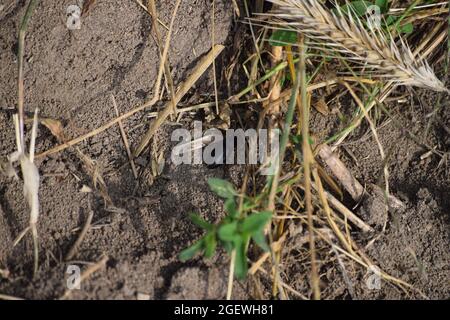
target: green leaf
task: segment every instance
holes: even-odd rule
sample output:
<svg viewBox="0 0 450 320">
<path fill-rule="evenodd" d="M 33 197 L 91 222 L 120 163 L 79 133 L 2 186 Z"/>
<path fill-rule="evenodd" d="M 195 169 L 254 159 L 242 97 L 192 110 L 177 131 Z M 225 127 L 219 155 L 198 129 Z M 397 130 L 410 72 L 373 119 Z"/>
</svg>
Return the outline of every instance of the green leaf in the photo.
<svg viewBox="0 0 450 320">
<path fill-rule="evenodd" d="M 221 243 L 224 248 L 228 254 L 232 254 L 231 253 L 233 249 L 233 243 L 229 241 L 222 241 Z"/>
<path fill-rule="evenodd" d="M 273 46 L 285 46 L 295 44 L 297 43 L 297 34 L 295 31 L 283 30 L 275 30 L 272 34 L 269 40 L 270 45 Z"/>
<path fill-rule="evenodd" d="M 251 201 L 247 199 L 245 199 L 243 203 L 242 210 L 245 211 L 249 210 L 257 206 L 256 204 Z"/>
<path fill-rule="evenodd" d="M 291 141 L 295 144 L 301 144 L 302 142 L 302 137 L 301 135 L 297 135 L 293 134 L 289 137 L 291 137 Z"/>
<path fill-rule="evenodd" d="M 211 190 L 219 196 L 226 199 L 231 198 L 237 195 L 237 193 L 233 185 L 229 182 L 225 180 L 216 178 L 210 178 L 209 180 L 208 178 L 208 183 Z"/>
<path fill-rule="evenodd" d="M 350 14 L 355 15 L 358 17 L 362 17 L 365 16 L 368 7 L 372 5 L 372 3 L 367 1 L 353 1 L 340 7 L 341 11 L 346 14 L 352 13 Z"/>
<path fill-rule="evenodd" d="M 191 246 L 183 250 L 179 255 L 179 259 L 183 262 L 188 260 L 195 256 L 196 254 L 204 248 L 204 238 L 202 238 Z"/>
<path fill-rule="evenodd" d="M 245 279 L 248 269 L 247 259 L 246 256 L 248 237 L 247 238 L 241 239 L 235 242 L 235 248 L 236 252 L 235 261 L 235 275 L 237 279 Z"/>
<path fill-rule="evenodd" d="M 239 213 L 236 207 L 236 204 L 234 198 L 230 198 L 225 201 L 224 206 L 225 210 L 231 218 L 235 219 L 236 218 L 239 216 Z"/>
<path fill-rule="evenodd" d="M 263 230 L 265 226 L 270 220 L 273 214 L 269 211 L 265 211 L 260 213 L 255 213 L 249 216 L 242 222 L 241 227 L 241 231 L 244 233 L 248 233 L 252 234 L 259 231 Z"/>
<path fill-rule="evenodd" d="M 206 258 L 210 258 L 214 255 L 217 245 L 216 235 L 215 232 L 210 232 L 204 237 L 205 241 L 205 256 Z"/>
<path fill-rule="evenodd" d="M 382 13 L 383 14 L 388 12 L 389 8 L 389 0 L 375 0 L 375 5 L 377 5 L 380 9 L 380 13 Z"/>
<path fill-rule="evenodd" d="M 255 243 L 266 252 L 270 250 L 270 249 L 266 241 L 265 236 L 263 231 L 259 231 L 252 234 L 252 238 Z"/>
<path fill-rule="evenodd" d="M 200 227 L 201 228 L 210 231 L 214 229 L 214 225 L 208 222 L 198 215 L 196 214 L 191 214 L 190 217 L 193 223 Z"/>
<path fill-rule="evenodd" d="M 412 23 L 408 23 L 399 27 L 399 32 L 402 33 L 406 34 L 410 34 L 412 33 L 414 28 Z"/>
<path fill-rule="evenodd" d="M 234 241 L 238 235 L 237 234 L 237 222 L 236 221 L 223 225 L 219 227 L 218 232 L 219 239 L 223 241 Z"/>
<path fill-rule="evenodd" d="M 398 17 L 391 15 L 389 15 L 386 20 L 386 23 L 388 26 L 393 24 L 394 23 L 395 23 L 398 18 Z"/>
<path fill-rule="evenodd" d="M 293 143 L 298 145 L 299 144 L 301 145 L 303 142 L 303 135 L 301 134 L 299 135 L 291 135 L 291 139 Z M 310 135 L 308 138 L 308 142 L 311 146 L 312 145 L 314 144 L 314 140 Z"/>
</svg>

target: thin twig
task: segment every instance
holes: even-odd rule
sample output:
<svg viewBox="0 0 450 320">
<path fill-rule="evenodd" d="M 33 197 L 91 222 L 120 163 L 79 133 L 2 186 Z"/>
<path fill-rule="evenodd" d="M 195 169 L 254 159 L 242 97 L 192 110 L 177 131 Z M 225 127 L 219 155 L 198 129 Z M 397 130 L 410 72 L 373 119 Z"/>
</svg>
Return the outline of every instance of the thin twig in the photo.
<svg viewBox="0 0 450 320">
<path fill-rule="evenodd" d="M 228 279 L 227 292 L 226 300 L 231 300 L 232 294 L 233 285 L 234 273 L 235 265 L 236 253 L 236 249 L 234 249 L 233 251 L 232 249 L 231 255 L 229 271 Z"/>
<path fill-rule="evenodd" d="M 75 145 L 85 140 L 80 138 L 85 137 L 89 134 L 90 136 L 99 129 L 95 129 L 95 130 L 87 134 L 66 143 L 70 143 L 70 145 L 63 144 L 45 152 L 34 156 L 37 158 L 43 158 L 47 156 L 58 152 L 66 149 L 73 145 Z M 183 108 L 178 110 L 180 114 L 186 112 L 194 111 L 200 109 L 209 108 L 214 106 L 216 102 L 209 102 L 201 104 Z M 110 121 L 107 125 L 114 126 L 112 125 L 116 124 L 129 117 L 124 117 L 124 114 Z M 151 112 L 145 115 L 149 118 L 156 118 L 159 113 L 157 112 Z"/>
<path fill-rule="evenodd" d="M 329 168 L 333 174 L 352 197 L 356 202 L 360 201 L 360 200 L 364 193 L 364 187 L 354 177 L 337 155 L 333 153 L 332 149 L 326 144 L 321 144 L 318 149 L 319 149 L 317 153 L 320 158 Z"/>
<path fill-rule="evenodd" d="M 372 227 L 371 227 L 362 220 L 357 216 L 343 204 L 331 194 L 329 192 L 325 191 L 324 192 L 324 193 L 331 205 L 332 206 L 351 222 L 358 227 L 364 232 L 372 232 L 374 231 Z M 312 183 L 313 188 L 314 188 L 317 192 L 318 188 L 315 183 Z"/>
<path fill-rule="evenodd" d="M 138 178 L 138 173 L 131 152 L 128 139 L 125 131 L 124 128 L 122 121 L 119 121 L 118 124 L 122 138 L 123 141 L 125 146 L 126 151 L 130 164 L 135 180 L 136 179 Z M 116 101 L 114 95 L 111 95 L 113 105 L 115 109 L 116 116 L 119 117 L 119 113 Z"/>
<path fill-rule="evenodd" d="M 6 300 L 15 301 L 23 300 L 25 299 L 13 296 L 2 294 L 0 294 L 0 300 Z"/>
<path fill-rule="evenodd" d="M 153 27 L 156 37 L 160 54 L 160 57 L 162 54 L 162 38 L 159 30 L 157 20 L 158 22 L 158 16 L 156 8 L 155 0 L 148 0 L 148 8 L 152 17 L 153 23 Z M 176 114 L 175 93 L 174 84 L 170 69 L 170 64 L 168 58 L 167 58 L 164 64 L 164 71 L 166 80 L 168 83 L 170 94 L 172 101 L 172 106 L 174 114 Z M 176 4 L 175 3 L 175 8 L 173 13 L 173 17 L 170 25 L 169 30 L 172 28 L 174 19 L 177 13 L 180 3 L 181 5 L 181 0 L 178 0 Z"/>
<path fill-rule="evenodd" d="M 212 65 L 213 71 L 213 77 L 215 98 L 216 108 L 216 113 L 219 114 L 218 92 L 217 85 L 217 84 L 216 63 L 214 58 Z M 211 16 L 212 30 L 211 34 L 212 50 L 214 50 L 215 46 L 215 0 L 213 0 L 212 3 L 212 12 Z"/>
<path fill-rule="evenodd" d="M 84 225 L 77 239 L 67 254 L 64 261 L 68 261 L 72 259 L 78 250 L 78 249 L 85 237 L 91 226 L 92 221 L 94 214 L 93 209 L 89 208 L 88 216 Z"/>
<path fill-rule="evenodd" d="M 300 43 L 300 49 L 299 78 L 298 80 L 302 82 L 301 89 L 302 121 L 302 129 L 303 141 L 302 145 L 303 155 L 305 198 L 308 224 L 309 240 L 311 259 L 311 285 L 314 299 L 319 301 L 320 297 L 319 278 L 318 273 L 315 246 L 313 218 L 312 194 L 311 192 L 311 166 L 314 160 L 309 142 L 309 112 L 306 79 L 306 56 L 306 50 L 303 37 Z"/>
<path fill-rule="evenodd" d="M 151 15 L 151 14 L 148 8 L 139 0 L 135 0 L 138 5 L 145 11 L 149 14 Z M 167 30 L 169 30 L 169 28 L 159 19 L 158 18 L 158 23 L 162 26 Z"/>
</svg>

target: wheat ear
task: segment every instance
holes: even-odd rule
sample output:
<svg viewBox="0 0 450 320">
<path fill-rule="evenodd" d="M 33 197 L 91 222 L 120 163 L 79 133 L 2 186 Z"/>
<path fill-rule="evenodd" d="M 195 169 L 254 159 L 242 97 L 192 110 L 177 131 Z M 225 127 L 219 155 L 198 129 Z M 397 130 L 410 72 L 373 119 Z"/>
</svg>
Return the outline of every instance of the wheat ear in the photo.
<svg viewBox="0 0 450 320">
<path fill-rule="evenodd" d="M 307 36 L 312 41 L 316 42 L 314 47 L 331 52 L 344 54 L 346 58 L 363 66 L 366 73 L 369 72 L 373 77 L 392 81 L 398 84 L 422 87 L 438 91 L 449 91 L 437 77 L 426 61 L 415 59 L 408 45 L 400 38 L 398 46 L 392 37 L 389 41 L 381 30 L 372 26 L 366 29 L 360 19 L 350 12 L 344 14 L 337 5 L 336 13 L 329 10 L 316 0 L 267 0 L 276 5 L 275 10 L 268 14 L 272 17 L 276 17 L 278 21 L 274 22 L 278 27 L 292 29 Z"/>
</svg>

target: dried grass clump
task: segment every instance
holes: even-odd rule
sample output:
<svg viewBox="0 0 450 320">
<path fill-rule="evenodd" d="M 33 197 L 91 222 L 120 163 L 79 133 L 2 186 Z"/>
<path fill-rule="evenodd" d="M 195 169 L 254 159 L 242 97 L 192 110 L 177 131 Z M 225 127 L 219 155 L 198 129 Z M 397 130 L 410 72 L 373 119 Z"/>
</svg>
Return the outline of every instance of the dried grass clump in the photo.
<svg viewBox="0 0 450 320">
<path fill-rule="evenodd" d="M 437 91 L 448 91 L 443 84 L 436 76 L 426 61 L 415 59 L 408 45 L 401 39 L 396 43 L 393 37 L 388 36 L 380 29 L 373 27 L 365 28 L 362 21 L 350 12 L 345 14 L 337 5 L 335 13 L 326 8 L 318 0 L 267 0 L 276 5 L 275 10 L 268 14 L 278 20 L 273 23 L 278 27 L 292 29 L 309 37 L 314 48 L 324 50 L 332 55 L 343 54 L 347 59 L 364 67 L 364 74 L 377 78 L 394 81 L 396 84 L 422 87 Z"/>
</svg>

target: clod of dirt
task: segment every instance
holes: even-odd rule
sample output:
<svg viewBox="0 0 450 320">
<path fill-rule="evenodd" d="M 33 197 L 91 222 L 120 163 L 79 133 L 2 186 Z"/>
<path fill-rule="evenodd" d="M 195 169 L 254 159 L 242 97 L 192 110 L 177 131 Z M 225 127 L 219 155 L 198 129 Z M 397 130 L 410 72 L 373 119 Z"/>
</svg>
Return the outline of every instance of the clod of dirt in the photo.
<svg viewBox="0 0 450 320">
<path fill-rule="evenodd" d="M 370 225 L 382 229 L 386 225 L 392 215 L 398 215 L 403 213 L 405 209 L 405 205 L 399 200 L 392 195 L 389 195 L 389 202 L 386 198 L 385 191 L 376 185 L 371 184 L 367 186 L 367 193 L 371 196 L 365 196 L 362 202 L 362 206 L 359 208 L 359 215 L 366 222 Z"/>
</svg>

